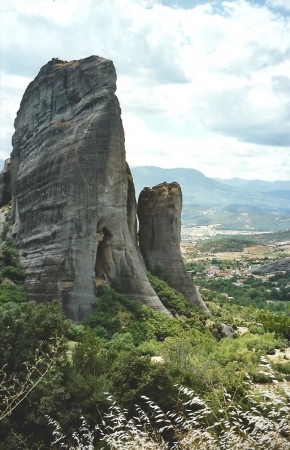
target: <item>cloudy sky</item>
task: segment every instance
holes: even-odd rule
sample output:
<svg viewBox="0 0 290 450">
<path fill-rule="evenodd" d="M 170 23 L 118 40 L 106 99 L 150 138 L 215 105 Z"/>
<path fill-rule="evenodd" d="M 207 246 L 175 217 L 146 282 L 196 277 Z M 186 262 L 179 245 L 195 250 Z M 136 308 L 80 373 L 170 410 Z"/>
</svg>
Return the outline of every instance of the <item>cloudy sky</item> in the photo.
<svg viewBox="0 0 290 450">
<path fill-rule="evenodd" d="M 231 0 L 227 1 L 185 0 L 2 0 L 1 65 L 1 139 L 0 158 L 5 159 L 10 155 L 14 119 L 25 88 L 47 61 L 54 57 L 69 61 L 95 54 L 113 60 L 118 74 L 117 93 L 121 106 L 126 140 L 127 159 L 130 165 L 153 165 L 166 168 L 187 167 L 198 169 L 208 176 L 224 178 L 239 177 L 249 179 L 290 180 L 290 0 Z"/>
</svg>

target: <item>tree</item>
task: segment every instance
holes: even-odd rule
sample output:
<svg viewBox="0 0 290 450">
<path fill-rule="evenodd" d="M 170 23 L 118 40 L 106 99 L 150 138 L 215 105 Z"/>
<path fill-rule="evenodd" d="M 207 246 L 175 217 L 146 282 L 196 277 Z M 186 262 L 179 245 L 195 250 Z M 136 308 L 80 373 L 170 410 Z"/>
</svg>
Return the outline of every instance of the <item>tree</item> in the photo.
<svg viewBox="0 0 290 450">
<path fill-rule="evenodd" d="M 34 362 L 23 361 L 26 373 L 23 379 L 23 373 L 21 377 L 11 374 L 9 375 L 6 371 L 6 364 L 0 370 L 0 420 L 2 420 L 11 414 L 14 409 L 25 399 L 26 399 L 32 390 L 36 388 L 38 384 L 45 381 L 45 377 L 54 370 L 57 361 L 59 357 L 59 351 L 63 344 L 62 338 L 55 337 L 50 343 L 50 353 L 43 352 L 41 345 L 35 352 Z"/>
</svg>

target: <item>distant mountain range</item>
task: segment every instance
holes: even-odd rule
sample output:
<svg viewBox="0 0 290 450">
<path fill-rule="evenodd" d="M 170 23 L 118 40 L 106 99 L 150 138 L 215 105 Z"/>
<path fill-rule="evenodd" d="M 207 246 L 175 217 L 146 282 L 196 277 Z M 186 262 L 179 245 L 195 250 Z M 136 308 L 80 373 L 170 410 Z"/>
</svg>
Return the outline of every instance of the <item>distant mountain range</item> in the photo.
<svg viewBox="0 0 290 450">
<path fill-rule="evenodd" d="M 183 197 L 183 224 L 190 226 L 217 224 L 220 229 L 267 231 L 278 231 L 290 227 L 290 181 L 279 181 L 271 182 L 256 180 L 249 181 L 238 178 L 234 178 L 230 180 L 214 179 L 208 178 L 200 171 L 193 169 L 178 168 L 174 169 L 165 169 L 153 166 L 136 166 L 131 168 L 137 196 L 145 186 L 151 187 L 164 181 L 171 182 L 176 181 L 181 185 Z"/>
<path fill-rule="evenodd" d="M 259 190 L 250 187 L 251 185 L 259 187 L 259 180 L 251 182 L 241 179 L 235 178 L 231 180 L 225 180 L 217 181 L 207 177 L 200 171 L 193 169 L 178 168 L 176 169 L 165 169 L 152 166 L 136 166 L 131 168 L 137 197 L 144 186 L 153 186 L 164 181 L 170 182 L 176 181 L 181 185 L 183 196 L 183 205 L 189 204 L 203 207 L 234 208 L 243 206 L 251 209 L 281 211 L 290 211 L 290 182 L 277 181 L 273 183 L 261 181 L 261 189 Z M 273 191 L 269 188 L 274 185 Z M 233 185 L 229 183 L 233 180 Z M 276 189 L 279 185 L 280 190 Z M 248 187 L 242 187 L 243 184 Z"/>
<path fill-rule="evenodd" d="M 253 190 L 261 192 L 280 191 L 290 191 L 290 181 L 274 181 L 274 182 L 259 180 L 247 180 L 235 177 L 236 178 L 228 179 L 213 178 L 214 180 L 227 185 L 240 188 Z"/>
<path fill-rule="evenodd" d="M 171 182 L 176 181 L 181 185 L 183 197 L 183 206 L 182 221 L 185 226 L 199 226 L 215 224 L 220 224 L 215 228 L 224 230 L 231 229 L 235 230 L 274 231 L 284 230 L 290 227 L 290 181 L 276 181 L 272 182 L 260 180 L 247 180 L 240 178 L 224 179 L 207 177 L 201 172 L 195 169 L 178 168 L 170 169 L 165 169 L 153 166 L 132 166 L 131 170 L 133 175 L 137 199 L 142 189 L 146 186 L 151 187 L 164 181 Z M 0 169 L 4 164 L 4 160 L 0 160 Z"/>
</svg>

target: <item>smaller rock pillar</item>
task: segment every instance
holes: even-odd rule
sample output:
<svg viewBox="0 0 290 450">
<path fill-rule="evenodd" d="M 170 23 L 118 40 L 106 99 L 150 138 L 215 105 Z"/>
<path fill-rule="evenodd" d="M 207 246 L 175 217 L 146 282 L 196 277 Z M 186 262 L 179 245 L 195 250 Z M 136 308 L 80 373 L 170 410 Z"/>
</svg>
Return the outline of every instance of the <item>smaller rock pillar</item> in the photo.
<svg viewBox="0 0 290 450">
<path fill-rule="evenodd" d="M 139 233 L 139 246 L 147 268 L 149 271 L 153 271 L 156 265 L 160 266 L 164 274 L 168 275 L 168 281 L 169 285 L 184 295 L 190 303 L 199 307 L 205 312 L 210 313 L 197 290 L 191 278 L 187 272 L 183 262 L 180 250 L 182 195 L 180 185 L 176 182 L 168 183 L 164 182 L 151 188 L 147 187 L 143 189 L 139 196 L 138 205 Z"/>
</svg>

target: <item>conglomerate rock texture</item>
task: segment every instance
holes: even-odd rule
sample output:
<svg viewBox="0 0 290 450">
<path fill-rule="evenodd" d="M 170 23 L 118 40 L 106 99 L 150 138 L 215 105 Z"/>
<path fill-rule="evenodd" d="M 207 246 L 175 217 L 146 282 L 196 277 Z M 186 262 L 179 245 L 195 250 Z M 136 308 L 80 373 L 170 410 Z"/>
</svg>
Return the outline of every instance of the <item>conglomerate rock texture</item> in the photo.
<svg viewBox="0 0 290 450">
<path fill-rule="evenodd" d="M 180 251 L 181 221 L 182 197 L 181 188 L 177 182 L 169 183 L 164 182 L 151 188 L 147 187 L 142 190 L 139 197 L 138 204 L 139 234 L 139 246 L 147 268 L 152 272 L 157 264 L 167 276 L 169 285 L 184 295 L 192 304 L 197 306 L 207 313 L 210 313 L 202 299 L 185 268 Z"/>
<path fill-rule="evenodd" d="M 116 74 L 112 61 L 95 56 L 77 61 L 65 62 L 54 59 L 40 69 L 39 73 L 26 89 L 15 122 L 11 160 L 12 212 L 14 224 L 13 234 L 18 242 L 21 263 L 27 272 L 26 283 L 30 297 L 39 301 L 60 298 L 67 316 L 78 321 L 89 313 L 95 297 L 95 285 L 103 281 L 118 280 L 123 293 L 140 301 L 161 312 L 167 312 L 149 283 L 146 275 L 144 262 L 137 247 L 136 203 L 133 180 L 125 159 L 124 136 L 119 104 L 116 95 Z"/>
</svg>

